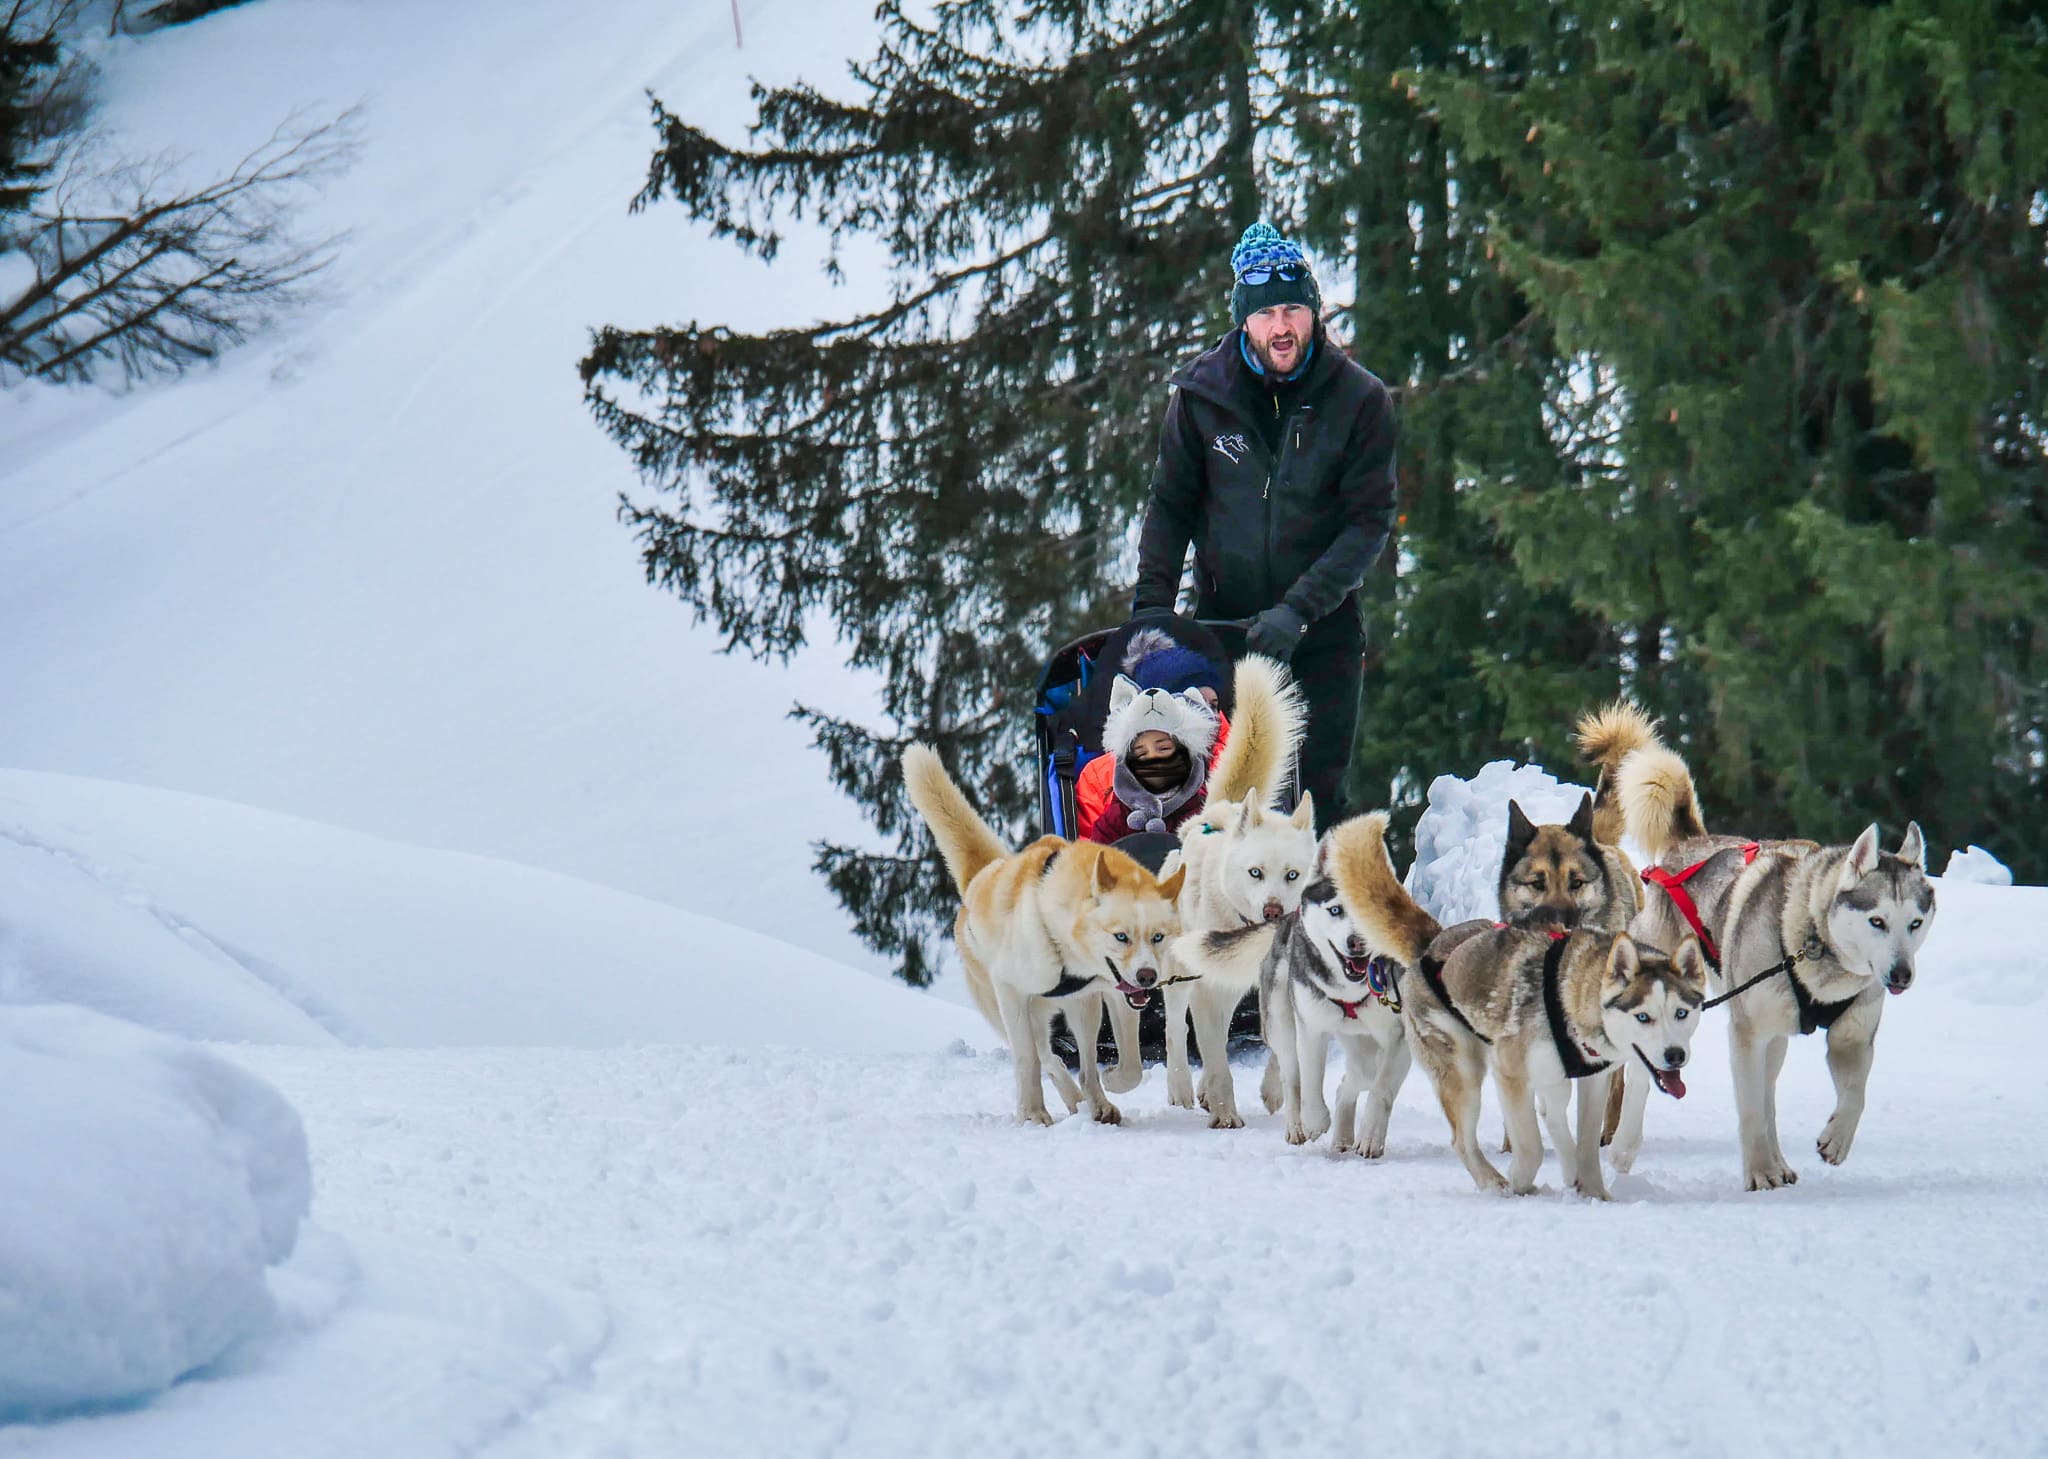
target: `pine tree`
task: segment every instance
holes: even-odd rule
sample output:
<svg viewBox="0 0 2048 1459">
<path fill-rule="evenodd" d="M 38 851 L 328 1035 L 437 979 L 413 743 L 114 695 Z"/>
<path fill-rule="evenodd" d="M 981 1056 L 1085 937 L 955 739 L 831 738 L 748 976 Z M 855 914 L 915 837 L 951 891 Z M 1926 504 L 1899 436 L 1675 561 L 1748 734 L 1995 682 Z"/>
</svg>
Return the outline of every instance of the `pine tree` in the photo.
<svg viewBox="0 0 2048 1459">
<path fill-rule="evenodd" d="M 1438 772 L 1470 774 L 1489 758 L 1540 758 L 1563 767 L 1575 708 L 1612 692 L 1615 680 L 1612 635 L 1557 587 L 1524 582 L 1496 525 L 1475 503 L 1470 461 L 1510 471 L 1532 491 L 1567 490 L 1560 457 L 1544 425 L 1545 383 L 1562 369 L 1546 322 L 1486 257 L 1483 219 L 1502 199 L 1498 167 L 1455 151 L 1436 119 L 1416 106 L 1400 73 L 1421 67 L 1473 73 L 1490 63 L 1460 46 L 1453 0 L 1390 6 L 1334 5 L 1305 39 L 1295 83 L 1302 93 L 1294 149 L 1308 232 L 1324 255 L 1349 266 L 1357 287 L 1349 321 L 1357 355 L 1395 389 L 1400 417 L 1401 527 L 1368 586 L 1372 648 L 1352 791 L 1356 805 L 1414 805 Z"/>
<path fill-rule="evenodd" d="M 1274 125 L 1260 61 L 1272 22 L 1249 0 L 1123 5 L 1100 0 L 1049 0 L 1021 12 L 989 0 L 946 0 L 926 22 L 895 0 L 881 6 L 881 49 L 853 71 L 857 97 L 839 100 L 806 85 L 757 91 L 753 149 L 729 148 L 656 104 L 660 146 L 636 208 L 672 198 L 722 237 L 773 258 L 781 218 L 796 216 L 885 243 L 895 279 L 889 303 L 854 318 L 753 336 L 702 323 L 642 332 L 601 328 L 582 367 L 595 417 L 628 450 L 659 497 L 622 508 L 641 541 L 647 573 L 714 621 L 731 646 L 767 656 L 796 652 L 819 613 L 830 617 L 853 665 L 880 671 L 886 727 L 869 727 L 801 706 L 840 787 L 858 800 L 892 851 L 823 845 L 817 863 L 870 945 L 897 957 L 909 982 L 930 977 L 929 937 L 948 923 L 956 897 L 902 793 L 896 757 L 911 738 L 934 743 L 976 804 L 1013 835 L 1029 830 L 1035 807 L 1030 727 L 1032 685 L 1047 650 L 1080 630 L 1121 620 L 1128 603 L 1131 533 L 1151 468 L 1170 369 L 1228 326 L 1224 261 L 1239 230 L 1259 215 L 1261 134 Z"/>
<path fill-rule="evenodd" d="M 1563 590 L 1617 633 L 1625 677 L 1688 749 L 1714 821 L 1745 830 L 1841 838 L 1877 818 L 1894 834 L 1917 816 L 1939 844 L 1985 837 L 2024 874 L 2048 873 L 2048 627 L 2048 483 L 2043 474 L 2048 326 L 2048 30 L 2035 6 L 1930 0 L 1870 6 L 1844 0 L 1459 5 L 1460 50 L 1493 58 L 1485 69 L 1421 65 L 1411 79 L 1460 152 L 1499 168 L 1504 186 L 1485 235 L 1503 276 L 1535 302 L 1575 374 L 1547 406 L 1577 485 L 1540 491 L 1496 459 L 1480 466 L 1478 498 L 1509 537 L 1525 581 Z"/>
</svg>

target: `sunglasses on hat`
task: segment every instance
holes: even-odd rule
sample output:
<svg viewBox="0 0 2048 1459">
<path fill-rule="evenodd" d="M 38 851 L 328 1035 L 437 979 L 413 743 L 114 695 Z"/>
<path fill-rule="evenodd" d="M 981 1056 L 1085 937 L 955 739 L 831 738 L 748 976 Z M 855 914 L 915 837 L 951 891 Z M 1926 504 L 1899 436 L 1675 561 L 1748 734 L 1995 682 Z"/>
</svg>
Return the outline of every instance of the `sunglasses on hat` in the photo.
<svg viewBox="0 0 2048 1459">
<path fill-rule="evenodd" d="M 1261 264 L 1250 266 L 1237 274 L 1237 282 L 1254 286 L 1261 285 L 1276 277 L 1284 282 L 1296 282 L 1306 277 L 1309 272 L 1304 265 L 1288 263 L 1276 265 Z"/>
</svg>

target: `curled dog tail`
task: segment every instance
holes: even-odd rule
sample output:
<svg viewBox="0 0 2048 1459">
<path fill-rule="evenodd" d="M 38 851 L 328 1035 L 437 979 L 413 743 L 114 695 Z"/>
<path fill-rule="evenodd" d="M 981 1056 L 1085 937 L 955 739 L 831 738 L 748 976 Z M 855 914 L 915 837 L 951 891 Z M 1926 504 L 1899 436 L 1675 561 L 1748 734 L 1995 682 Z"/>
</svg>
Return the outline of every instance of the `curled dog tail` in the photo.
<svg viewBox="0 0 2048 1459">
<path fill-rule="evenodd" d="M 1617 778 L 1618 795 L 1627 833 L 1637 841 L 1653 862 L 1660 859 L 1668 848 L 1679 841 L 1706 835 L 1690 771 L 1680 756 L 1660 744 L 1636 750 L 1622 761 Z"/>
<path fill-rule="evenodd" d="M 1009 855 L 1011 850 L 973 809 L 947 773 L 936 752 L 923 744 L 913 744 L 903 752 L 902 763 L 905 784 L 910 800 L 931 831 L 959 891 L 964 895 L 970 882 L 984 867 Z"/>
<path fill-rule="evenodd" d="M 1394 872 L 1385 841 L 1388 818 L 1382 811 L 1348 819 L 1331 831 L 1331 866 L 1338 893 L 1377 950 L 1413 968 L 1441 930 L 1441 924 L 1413 900 Z"/>
<path fill-rule="evenodd" d="M 1622 696 L 1606 707 L 1582 716 L 1575 728 L 1575 738 L 1584 761 L 1599 768 L 1594 801 L 1594 840 L 1609 847 L 1620 844 L 1625 828 L 1616 783 L 1622 761 L 1633 751 L 1661 746 L 1657 723 L 1631 700 Z"/>
<path fill-rule="evenodd" d="M 1238 802 L 1263 789 L 1267 808 L 1274 808 L 1307 724 L 1306 699 L 1284 666 L 1273 659 L 1250 654 L 1236 664 L 1233 682 L 1235 709 L 1228 738 L 1209 782 L 1209 802 Z"/>
</svg>

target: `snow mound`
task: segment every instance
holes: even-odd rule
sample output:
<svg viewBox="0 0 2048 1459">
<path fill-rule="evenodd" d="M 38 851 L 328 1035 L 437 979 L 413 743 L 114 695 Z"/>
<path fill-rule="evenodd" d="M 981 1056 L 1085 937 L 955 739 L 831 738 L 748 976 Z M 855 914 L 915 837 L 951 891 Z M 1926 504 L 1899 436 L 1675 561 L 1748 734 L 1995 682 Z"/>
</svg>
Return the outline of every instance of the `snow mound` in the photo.
<svg viewBox="0 0 2048 1459">
<path fill-rule="evenodd" d="M 1980 847 L 1972 845 L 1966 848 L 1954 851 L 1942 875 L 1942 880 L 1973 883 L 1990 886 L 2012 886 L 2014 881 L 2012 872 L 1991 853 Z"/>
<path fill-rule="evenodd" d="M 76 1003 L 180 1037 L 284 1044 L 334 1042 L 332 1035 L 217 945 L 141 898 L 110 885 L 90 867 L 52 847 L 37 844 L 20 827 L 10 827 L 0 809 L 0 885 L 8 890 L 0 905 L 0 1004 Z"/>
<path fill-rule="evenodd" d="M 413 846 L 201 797 L 60 775 L 0 770 L 0 879 L 21 892 L 0 900 L 0 1002 L 75 1001 L 201 1038 L 279 1043 L 473 1045 L 700 1043 L 878 1053 L 931 1051 L 992 1036 L 975 1012 L 716 919 L 531 867 Z"/>
<path fill-rule="evenodd" d="M 542 1404 L 552 1388 L 583 1376 L 609 1331 L 603 1305 L 586 1295 L 532 1282 L 494 1262 L 438 1253 L 373 1237 L 342 1242 L 317 1225 L 308 1225 L 297 1252 L 272 1278 L 279 1309 L 278 1330 L 141 1408 L 92 1414 L 32 1431 L 17 1429 L 18 1445 L 0 1439 L 0 1453 L 43 1459 L 103 1459 L 112 1455 L 146 1455 L 150 1459 L 346 1459 L 468 1455 Z"/>
<path fill-rule="evenodd" d="M 1511 799 L 1537 824 L 1563 823 L 1575 813 L 1589 788 L 1561 782 L 1539 766 L 1490 761 L 1469 781 L 1449 774 L 1437 776 L 1428 789 L 1426 808 L 1415 831 L 1415 859 L 1407 878 L 1408 889 L 1418 902 L 1444 925 L 1498 915 L 1498 887 Z"/>
<path fill-rule="evenodd" d="M 203 1050 L 76 1007 L 0 1008 L 0 1225 L 0 1420 L 145 1398 L 267 1328 L 273 1316 L 266 1269 L 290 1255 L 312 1191 L 306 1141 L 298 1115 L 269 1084 Z"/>
</svg>

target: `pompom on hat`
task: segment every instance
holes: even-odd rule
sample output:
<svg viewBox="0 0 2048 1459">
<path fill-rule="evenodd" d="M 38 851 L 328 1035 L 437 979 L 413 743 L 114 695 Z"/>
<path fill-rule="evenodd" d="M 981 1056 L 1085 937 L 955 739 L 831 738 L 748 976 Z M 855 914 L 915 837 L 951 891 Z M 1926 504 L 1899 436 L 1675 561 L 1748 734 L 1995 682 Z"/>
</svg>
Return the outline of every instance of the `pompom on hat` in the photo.
<svg viewBox="0 0 2048 1459">
<path fill-rule="evenodd" d="M 1161 629 L 1145 628 L 1132 635 L 1122 658 L 1122 671 L 1142 689 L 1163 689 L 1172 695 L 1191 689 L 1210 689 L 1221 695 L 1226 687 L 1226 668 L 1198 650 L 1187 645 Z"/>
<path fill-rule="evenodd" d="M 1231 303 L 1233 322 L 1240 327 L 1251 313 L 1275 305 L 1300 304 L 1320 316 L 1322 307 L 1319 287 L 1301 246 L 1285 238 L 1268 223 L 1259 222 L 1247 227 L 1231 255 L 1233 286 Z M 1245 274 L 1263 269 L 1271 270 L 1258 283 L 1245 282 Z M 1292 278 L 1282 278 L 1282 272 L 1295 274 Z"/>
</svg>

